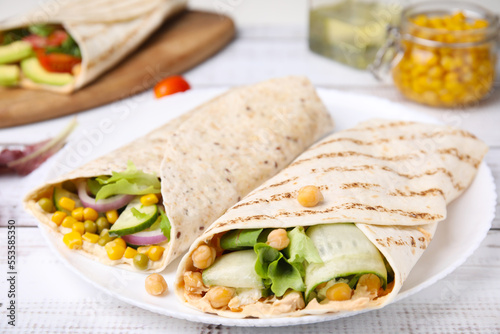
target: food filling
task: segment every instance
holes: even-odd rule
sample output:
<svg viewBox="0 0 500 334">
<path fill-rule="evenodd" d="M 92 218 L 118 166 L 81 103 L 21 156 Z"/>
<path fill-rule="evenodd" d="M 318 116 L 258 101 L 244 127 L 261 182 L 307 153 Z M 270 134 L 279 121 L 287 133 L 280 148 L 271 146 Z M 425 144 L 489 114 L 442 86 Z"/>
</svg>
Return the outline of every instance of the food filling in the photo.
<svg viewBox="0 0 500 334">
<path fill-rule="evenodd" d="M 388 294 L 392 289 L 394 282 L 393 271 L 379 251 L 354 223 L 340 223 L 281 229 L 245 229 L 231 231 L 214 236 L 211 240 L 197 247 L 191 255 L 192 264 L 191 270 L 184 273 L 184 293 L 187 298 L 206 311 L 210 308 L 238 312 L 254 309 L 256 305 L 272 305 L 269 312 L 280 313 L 289 312 L 328 304 L 352 301 L 362 297 L 366 300 L 374 300 Z"/>
<path fill-rule="evenodd" d="M 0 32 L 0 86 L 17 86 L 23 77 L 27 78 L 33 82 L 55 86 L 64 86 L 73 83 L 75 77 L 80 73 L 82 57 L 80 49 L 70 34 L 66 32 L 62 25 L 52 24 L 37 24 L 26 27 Z"/>
<path fill-rule="evenodd" d="M 137 169 L 130 161 L 125 172 L 112 172 L 112 175 L 106 175 L 90 178 L 67 181 L 53 188 L 48 196 L 38 199 L 38 206 L 49 215 L 52 223 L 64 235 L 63 242 L 71 249 L 92 249 L 93 253 L 101 254 L 118 263 L 132 263 L 137 269 L 145 270 L 155 265 L 162 257 L 165 249 L 165 245 L 169 242 L 171 226 L 161 203 L 160 181 L 156 175 L 145 173 Z"/>
</svg>

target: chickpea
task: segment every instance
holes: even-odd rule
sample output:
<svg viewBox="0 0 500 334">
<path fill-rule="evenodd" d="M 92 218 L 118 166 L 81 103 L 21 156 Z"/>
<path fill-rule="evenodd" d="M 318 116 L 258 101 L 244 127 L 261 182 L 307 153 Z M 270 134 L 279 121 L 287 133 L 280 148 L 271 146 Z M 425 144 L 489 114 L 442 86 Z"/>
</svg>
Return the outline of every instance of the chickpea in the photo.
<svg viewBox="0 0 500 334">
<path fill-rule="evenodd" d="M 168 288 L 167 284 L 163 276 L 159 274 L 155 273 L 148 276 L 145 281 L 145 285 L 146 291 L 150 294 L 154 296 L 158 296 L 164 293 Z"/>
<path fill-rule="evenodd" d="M 290 241 L 287 235 L 287 233 L 285 229 L 276 229 L 270 232 L 267 239 L 267 244 L 272 247 L 278 250 L 281 250 L 285 248 L 289 245 Z"/>
<path fill-rule="evenodd" d="M 234 289 L 219 286 L 215 286 L 217 287 L 210 288 L 206 295 L 207 298 L 212 307 L 217 308 L 221 308 L 227 306 L 232 298 L 234 294 Z"/>
<path fill-rule="evenodd" d="M 326 296 L 329 300 L 336 301 L 342 301 L 351 299 L 351 289 L 347 283 L 337 283 L 332 286 L 326 291 Z"/>
<path fill-rule="evenodd" d="M 185 289 L 190 292 L 197 294 L 201 294 L 204 291 L 206 291 L 206 286 L 205 288 L 202 278 L 202 274 L 199 272 L 195 272 L 189 271 L 184 273 L 184 279 Z"/>
<path fill-rule="evenodd" d="M 318 187 L 311 185 L 307 185 L 309 186 L 305 186 L 300 189 L 298 194 L 297 199 L 300 204 L 305 207 L 314 207 L 324 199 L 322 194 Z"/>
<path fill-rule="evenodd" d="M 381 282 L 378 276 L 374 274 L 365 274 L 360 277 L 358 281 L 357 286 L 366 286 L 366 287 L 369 292 L 373 292 L 376 293 L 381 287 Z"/>
<path fill-rule="evenodd" d="M 193 264 L 196 268 L 201 269 L 205 269 L 209 267 L 214 263 L 216 256 L 216 251 L 214 248 L 207 245 L 201 245 L 193 252 L 192 257 Z"/>
</svg>

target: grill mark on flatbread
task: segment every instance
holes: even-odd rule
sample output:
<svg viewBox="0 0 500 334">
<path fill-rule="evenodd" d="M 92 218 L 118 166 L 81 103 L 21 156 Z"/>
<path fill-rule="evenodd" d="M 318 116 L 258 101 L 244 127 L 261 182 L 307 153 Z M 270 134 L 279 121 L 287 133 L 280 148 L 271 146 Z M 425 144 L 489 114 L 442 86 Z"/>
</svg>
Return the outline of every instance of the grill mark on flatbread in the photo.
<svg viewBox="0 0 500 334">
<path fill-rule="evenodd" d="M 403 192 L 403 191 L 397 189 L 393 192 L 389 193 L 390 196 L 398 196 L 407 197 L 422 196 L 424 197 L 430 194 L 433 195 L 440 195 L 444 198 L 445 198 L 445 194 L 444 193 L 441 189 L 435 188 L 432 188 L 418 192 L 411 191 L 407 192 Z"/>
<path fill-rule="evenodd" d="M 278 183 L 272 184 L 268 186 L 261 189 L 260 190 L 260 191 L 271 188 L 280 186 L 286 184 L 290 182 L 292 182 L 298 179 L 298 176 L 296 176 L 289 179 L 284 180 Z"/>
<path fill-rule="evenodd" d="M 232 207 L 232 209 L 237 209 L 241 207 L 263 203 L 267 203 L 274 202 L 297 197 L 298 191 L 288 192 L 273 195 L 269 198 L 271 199 L 259 198 L 251 201 L 238 204 Z M 441 189 L 435 188 L 432 188 L 417 192 L 413 191 L 405 192 L 398 189 L 392 192 L 386 194 L 390 196 L 403 197 L 413 197 L 417 196 L 424 197 L 428 195 L 441 195 L 445 199 L 445 194 Z M 359 183 L 355 182 L 357 183 L 342 184 L 339 188 L 346 190 L 347 189 L 357 188 L 370 189 L 381 187 L 381 186 L 377 184 L 363 183 Z M 323 185 L 318 187 L 321 190 L 328 190 L 328 186 Z"/>
<path fill-rule="evenodd" d="M 291 192 L 286 192 L 278 194 L 271 195 L 269 199 L 261 198 L 256 199 L 249 202 L 246 202 L 233 206 L 232 209 L 236 209 L 245 206 L 257 204 L 262 203 L 268 203 L 273 202 L 280 201 L 284 199 L 296 198 L 298 194 L 298 191 L 295 191 Z M 321 190 L 327 190 L 330 188 L 326 185 L 323 185 L 318 187 Z"/>
<path fill-rule="evenodd" d="M 372 189 L 376 187 L 381 187 L 381 186 L 377 184 L 365 183 L 355 182 L 353 183 L 347 183 L 340 185 L 340 188 L 343 189 L 362 188 L 365 189 Z"/>
<path fill-rule="evenodd" d="M 447 154 L 452 155 L 456 157 L 461 161 L 468 163 L 472 165 L 477 169 L 481 161 L 477 161 L 479 160 L 473 158 L 467 154 L 462 154 L 455 148 L 447 148 L 445 149 L 441 149 L 437 151 L 438 153 L 443 154 Z"/>
<path fill-rule="evenodd" d="M 370 154 L 353 151 L 343 151 L 341 152 L 323 153 L 312 157 L 296 161 L 290 165 L 290 167 L 301 164 L 305 162 L 326 158 L 348 157 L 355 156 L 361 156 L 378 160 L 389 161 L 397 161 L 408 160 L 418 156 L 417 154 L 412 154 L 392 156 L 388 157 L 382 156 L 375 156 Z M 480 162 L 466 154 L 460 154 L 456 148 L 447 148 L 445 149 L 439 149 L 436 153 L 442 154 L 446 154 L 454 156 L 459 159 L 459 160 L 472 165 L 476 168 L 479 166 Z M 426 154 L 430 153 L 422 150 L 418 152 L 422 154 Z"/>
<path fill-rule="evenodd" d="M 346 132 L 363 131 L 369 130 L 367 131 L 372 131 L 380 129 L 391 128 L 401 126 L 405 126 L 418 124 L 416 122 L 398 121 L 396 122 L 385 123 L 377 126 L 371 127 L 357 127 L 344 130 L 342 131 Z"/>
<path fill-rule="evenodd" d="M 275 216 L 301 216 L 305 215 L 314 214 L 328 213 L 336 210 L 343 209 L 349 210 L 353 209 L 374 211 L 386 213 L 397 214 L 404 216 L 418 219 L 429 220 L 441 219 L 443 216 L 438 214 L 434 215 L 429 213 L 423 212 L 415 212 L 407 211 L 399 209 L 389 209 L 379 205 L 375 206 L 372 206 L 360 203 L 345 203 L 338 206 L 332 207 L 322 210 L 314 211 L 316 210 L 304 210 L 296 212 L 280 212 Z"/>
<path fill-rule="evenodd" d="M 394 214 L 421 220 L 434 221 L 443 219 L 444 217 L 439 214 L 432 214 L 425 212 L 415 212 L 398 209 L 389 209 L 379 205 L 375 206 L 372 206 L 360 203 L 346 203 L 336 206 L 327 208 L 323 210 L 310 210 L 310 209 L 293 212 L 280 212 L 274 215 L 259 215 L 240 217 L 212 225 L 211 229 L 234 224 L 241 223 L 253 220 L 262 220 L 275 219 L 278 217 L 298 217 L 302 216 L 320 214 L 333 212 L 340 209 L 351 210 L 366 210 Z"/>
<path fill-rule="evenodd" d="M 432 236 L 429 232 L 424 229 L 420 227 L 418 227 L 417 230 L 423 234 L 426 241 L 429 242 L 431 241 L 432 237 Z"/>
<path fill-rule="evenodd" d="M 409 197 L 420 196 L 435 195 L 437 194 L 445 197 L 444 193 L 441 189 L 435 188 L 426 189 L 426 190 L 415 192 L 417 191 L 411 191 L 405 192 L 398 189 L 392 192 L 387 193 L 388 195 L 393 196 Z M 357 182 L 353 183 L 342 184 L 340 187 L 342 189 L 347 189 L 358 188 L 369 189 L 380 188 L 382 185 L 367 183 L 362 183 Z"/>
<path fill-rule="evenodd" d="M 380 156 L 376 156 L 369 154 L 359 152 L 351 151 L 342 151 L 344 152 L 339 152 L 325 153 L 314 156 L 310 158 L 299 160 L 291 164 L 290 167 L 304 163 L 312 160 L 316 160 L 324 158 L 350 157 L 351 156 L 362 156 L 379 160 L 390 161 L 396 161 L 407 160 L 413 158 L 417 156 L 416 154 L 411 154 L 395 156 L 388 157 Z M 421 153 L 427 153 L 422 151 Z"/>
<path fill-rule="evenodd" d="M 417 248 L 417 243 L 414 237 L 410 236 L 409 238 L 405 237 L 404 237 L 397 239 L 392 238 L 394 237 L 379 238 L 375 239 L 376 242 L 383 247 L 400 246 L 410 246 L 412 249 L 412 253 L 415 252 L 413 248 Z M 419 238 L 420 243 L 419 248 L 421 248 L 425 249 L 427 244 L 425 240 L 425 238 L 421 238 L 420 240 Z M 407 239 L 409 240 L 404 240 Z"/>
<path fill-rule="evenodd" d="M 413 174 L 415 175 L 401 173 L 391 168 L 386 166 L 370 165 L 357 165 L 359 166 L 347 167 L 331 167 L 320 170 L 315 169 L 311 169 L 311 173 L 323 172 L 326 173 L 331 171 L 348 172 L 364 171 L 368 170 L 372 170 L 376 168 L 389 172 L 394 173 L 401 177 L 409 179 L 420 178 L 426 176 L 430 176 L 434 175 L 438 173 L 442 173 L 448 177 L 453 187 L 460 191 L 464 189 L 464 186 L 454 181 L 454 177 L 452 173 L 446 169 L 441 167 L 434 169 L 426 171 L 420 174 Z"/>
<path fill-rule="evenodd" d="M 373 140 L 368 141 L 364 141 L 353 138 L 344 137 L 336 138 L 318 144 L 313 148 L 316 148 L 333 143 L 345 141 L 348 141 L 361 146 L 368 146 L 380 144 L 398 140 L 402 141 L 413 140 L 426 139 L 430 139 L 438 137 L 442 137 L 452 135 L 456 135 L 464 137 L 474 139 L 478 139 L 474 135 L 466 131 L 462 130 L 454 129 L 456 130 L 446 132 L 446 131 L 441 132 L 425 133 L 421 135 L 416 135 L 406 136 L 402 135 L 397 137 L 391 138 L 381 138 Z"/>
</svg>

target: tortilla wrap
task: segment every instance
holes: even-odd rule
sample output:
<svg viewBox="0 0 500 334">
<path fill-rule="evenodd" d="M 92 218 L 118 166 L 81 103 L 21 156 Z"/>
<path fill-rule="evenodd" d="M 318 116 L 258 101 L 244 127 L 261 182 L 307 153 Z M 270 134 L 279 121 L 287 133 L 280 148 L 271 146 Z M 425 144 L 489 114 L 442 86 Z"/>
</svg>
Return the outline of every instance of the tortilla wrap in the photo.
<svg viewBox="0 0 500 334">
<path fill-rule="evenodd" d="M 129 159 L 140 170 L 161 176 L 161 189 L 165 211 L 171 223 L 171 240 L 161 245 L 166 248 L 160 261 L 155 262 L 147 271 L 156 272 L 163 270 L 170 262 L 187 249 L 195 238 L 226 210 L 249 192 L 283 168 L 315 141 L 333 129 L 332 119 L 308 79 L 301 77 L 287 77 L 266 81 L 252 86 L 235 88 L 121 148 L 107 154 L 69 173 L 47 183 L 29 193 L 24 200 L 25 207 L 42 223 L 51 227 L 54 233 L 61 235 L 61 228 L 51 221 L 51 215 L 41 209 L 36 200 L 50 193 L 52 188 L 67 180 L 75 180 L 125 171 Z M 85 242 L 79 252 L 105 264 L 135 270 L 131 259 L 109 260 L 103 247 Z"/>
<path fill-rule="evenodd" d="M 371 120 L 359 124 L 353 128 L 333 134 L 317 143 L 301 155 L 288 167 L 253 191 L 241 201 L 231 208 L 195 241 L 179 265 L 175 289 L 178 296 L 190 306 L 208 312 L 231 318 L 255 317 L 264 318 L 353 311 L 361 309 L 382 307 L 394 299 L 412 268 L 425 250 L 432 238 L 438 223 L 446 218 L 446 205 L 456 198 L 470 185 L 487 150 L 487 146 L 470 133 L 452 127 L 411 122 L 380 120 Z M 202 244 L 216 245 L 221 234 L 231 230 L 269 228 L 288 228 L 346 222 L 353 222 L 380 251 L 394 271 L 394 289 L 385 296 L 373 299 L 355 295 L 351 300 L 321 304 L 314 298 L 306 307 L 298 307 L 301 297 L 298 293 L 286 295 L 282 298 L 269 299 L 244 306 L 237 313 L 225 307 L 216 309 L 211 306 L 204 294 L 198 295 L 185 291 L 183 277 L 185 272 L 199 270 L 193 266 L 192 253 Z M 325 199 L 316 206 L 307 208 L 300 205 L 297 199 L 298 190 L 307 185 L 316 185 Z"/>
<path fill-rule="evenodd" d="M 27 78 L 22 78 L 20 85 L 25 88 L 48 90 L 59 93 L 71 93 L 83 87 L 114 66 L 139 46 L 168 18 L 183 10 L 186 6 L 186 0 L 156 0 L 145 2 L 137 0 L 118 1 L 114 0 L 99 1 L 95 0 L 85 1 L 78 0 L 57 5 L 49 10 L 43 6 L 30 13 L 0 22 L 0 31 L 28 26 L 28 25 L 45 23 L 62 24 L 65 29 L 74 39 L 80 48 L 82 57 L 81 70 L 70 85 L 59 86 L 36 83 Z"/>
</svg>

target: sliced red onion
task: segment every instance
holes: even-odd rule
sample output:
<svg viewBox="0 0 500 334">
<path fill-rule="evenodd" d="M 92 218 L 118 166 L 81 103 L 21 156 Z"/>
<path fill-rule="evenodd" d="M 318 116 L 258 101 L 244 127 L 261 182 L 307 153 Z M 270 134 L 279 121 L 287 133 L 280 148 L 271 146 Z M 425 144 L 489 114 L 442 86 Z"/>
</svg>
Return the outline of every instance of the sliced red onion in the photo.
<svg viewBox="0 0 500 334">
<path fill-rule="evenodd" d="M 121 195 L 116 195 L 105 199 L 97 200 L 89 195 L 88 192 L 87 182 L 83 181 L 78 184 L 78 195 L 82 204 L 86 207 L 90 207 L 94 209 L 99 212 L 106 212 L 106 211 L 118 209 L 128 204 L 136 195 L 129 195 L 125 194 Z"/>
<path fill-rule="evenodd" d="M 128 235 L 125 235 L 121 237 L 126 242 L 137 246 L 148 245 L 152 245 L 160 243 L 168 239 L 162 232 L 160 228 L 155 230 L 143 231 Z"/>
<path fill-rule="evenodd" d="M 7 147 L 0 152 L 0 174 L 12 173 L 13 172 L 22 175 L 27 175 L 37 168 L 44 162 L 63 147 L 67 137 L 68 137 L 77 125 L 76 119 L 73 119 L 66 127 L 63 131 L 59 133 L 56 137 L 33 144 L 27 145 L 20 144 L 16 145 L 11 145 L 16 147 Z M 10 145 L 0 145 L 1 146 L 12 146 Z"/>
</svg>

